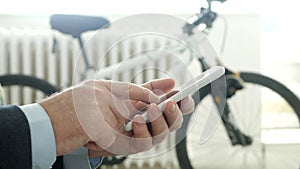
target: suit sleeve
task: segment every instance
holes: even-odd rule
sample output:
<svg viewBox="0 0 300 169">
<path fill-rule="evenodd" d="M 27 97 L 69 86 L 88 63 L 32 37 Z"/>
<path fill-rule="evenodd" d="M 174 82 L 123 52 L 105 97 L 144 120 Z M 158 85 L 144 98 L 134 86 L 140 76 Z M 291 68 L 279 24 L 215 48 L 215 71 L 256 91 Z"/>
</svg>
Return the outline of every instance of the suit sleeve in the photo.
<svg viewBox="0 0 300 169">
<path fill-rule="evenodd" d="M 22 111 L 17 106 L 12 105 L 8 106 L 0 106 L 0 168 L 19 169 L 19 168 L 26 169 L 31 169 L 32 167 L 31 144 L 31 140 L 29 124 L 26 117 Z"/>
</svg>

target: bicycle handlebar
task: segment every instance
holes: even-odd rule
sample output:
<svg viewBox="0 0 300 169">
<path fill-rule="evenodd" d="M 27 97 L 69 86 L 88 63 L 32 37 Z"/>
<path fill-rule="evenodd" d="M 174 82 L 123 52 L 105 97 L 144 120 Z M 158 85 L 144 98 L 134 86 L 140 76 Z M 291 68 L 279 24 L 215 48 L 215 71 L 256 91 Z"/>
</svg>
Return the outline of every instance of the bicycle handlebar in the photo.
<svg viewBox="0 0 300 169">
<path fill-rule="evenodd" d="M 200 13 L 196 14 L 197 19 L 191 23 L 187 23 L 183 28 L 184 33 L 188 33 L 186 34 L 191 35 L 193 34 L 193 29 L 198 26 L 202 23 L 205 24 L 206 28 L 211 28 L 213 23 L 217 17 L 217 13 L 211 10 L 211 2 L 214 1 L 218 1 L 222 3 L 226 1 L 227 0 L 207 0 L 208 4 L 208 6 L 207 8 L 201 7 Z"/>
</svg>

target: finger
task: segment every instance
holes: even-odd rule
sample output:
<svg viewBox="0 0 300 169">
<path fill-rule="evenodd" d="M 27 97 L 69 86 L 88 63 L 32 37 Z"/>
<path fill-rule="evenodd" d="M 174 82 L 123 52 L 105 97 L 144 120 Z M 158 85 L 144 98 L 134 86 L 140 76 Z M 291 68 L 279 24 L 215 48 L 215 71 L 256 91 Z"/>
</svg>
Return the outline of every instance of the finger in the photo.
<svg viewBox="0 0 300 169">
<path fill-rule="evenodd" d="M 174 90 L 170 92 L 165 95 L 164 95 L 160 97 L 160 101 L 162 102 L 174 95 L 179 92 L 178 90 Z"/>
<path fill-rule="evenodd" d="M 151 124 L 151 133 L 153 137 L 153 141 L 152 141 L 154 145 L 160 143 L 166 138 L 169 133 L 169 131 L 167 123 L 162 113 L 157 106 L 158 105 L 152 104 L 149 107 L 148 111 L 147 109 L 147 115 Z"/>
<path fill-rule="evenodd" d="M 146 138 L 151 137 L 151 136 L 150 132 L 149 132 L 145 121 L 141 115 L 136 115 L 133 120 L 133 127 L 134 137 L 137 138 Z"/>
<path fill-rule="evenodd" d="M 181 111 L 183 115 L 186 115 L 194 111 L 195 105 L 193 98 L 190 96 L 185 97 L 183 100 L 181 100 L 179 104 Z"/>
<path fill-rule="evenodd" d="M 141 101 L 129 100 L 122 100 L 126 106 L 128 108 L 129 112 L 140 112 L 145 111 L 147 107 L 150 104 L 145 103 Z"/>
<path fill-rule="evenodd" d="M 101 83 L 110 91 L 119 98 L 122 99 L 128 99 L 142 101 L 148 103 L 158 103 L 159 101 L 159 99 L 157 95 L 156 95 L 150 90 L 146 88 L 135 84 L 123 82 L 119 82 L 113 81 L 104 80 L 102 81 L 98 81 Z"/>
<path fill-rule="evenodd" d="M 140 101 L 136 102 L 138 101 L 126 100 L 122 100 L 122 101 L 126 106 L 127 107 L 129 112 L 129 116 L 126 116 L 127 121 L 125 122 L 127 125 L 128 121 L 133 120 L 134 116 L 138 115 L 142 115 L 146 110 L 149 105 L 150 104 L 147 104 L 143 102 Z"/>
<path fill-rule="evenodd" d="M 167 79 L 159 79 L 151 81 L 148 82 L 142 85 L 143 87 L 147 88 L 152 91 L 156 94 L 160 95 L 164 93 L 166 93 L 173 89 L 175 85 L 175 81 L 174 80 L 170 78 L 165 78 Z"/>
<path fill-rule="evenodd" d="M 180 128 L 182 124 L 183 120 L 183 117 L 181 112 L 179 108 L 175 102 L 173 101 L 168 101 L 165 106 L 164 111 L 165 118 L 167 121 L 169 127 L 169 131 L 171 132 L 175 130 Z"/>
<path fill-rule="evenodd" d="M 137 109 L 135 110 L 144 111 L 145 111 L 149 105 L 149 104 L 144 103 L 144 102 L 139 101 L 134 103 L 133 102 L 133 106 Z"/>
<path fill-rule="evenodd" d="M 150 132 L 149 132 L 145 121 L 142 117 L 141 115 L 136 115 L 133 120 L 133 126 L 134 138 L 131 139 L 131 148 L 130 153 L 135 153 L 144 151 L 149 149 L 153 146 L 152 143 L 152 138 Z"/>
</svg>

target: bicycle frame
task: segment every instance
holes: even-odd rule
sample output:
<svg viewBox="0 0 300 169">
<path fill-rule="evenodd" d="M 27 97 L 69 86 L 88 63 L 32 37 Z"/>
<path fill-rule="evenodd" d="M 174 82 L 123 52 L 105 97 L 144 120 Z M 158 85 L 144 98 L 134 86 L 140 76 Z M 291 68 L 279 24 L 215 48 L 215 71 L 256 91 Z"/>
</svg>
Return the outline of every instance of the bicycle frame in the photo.
<svg viewBox="0 0 300 169">
<path fill-rule="evenodd" d="M 131 58 L 124 61 L 123 62 L 114 64 L 107 67 L 102 68 L 98 71 L 96 73 L 94 69 L 89 69 L 87 70 L 94 73 L 92 73 L 87 74 L 89 75 L 88 79 L 94 78 L 97 79 L 101 79 L 110 78 L 112 77 L 114 73 L 122 71 L 131 69 L 135 67 L 137 66 L 135 65 L 142 65 L 147 63 L 148 62 L 155 62 L 165 54 L 165 51 L 172 52 L 182 51 L 185 48 L 178 46 L 172 46 L 168 48 L 160 48 L 154 51 L 148 52 L 149 53 L 139 55 L 136 57 Z M 180 67 L 185 65 L 189 65 L 193 60 L 193 59 L 190 54 L 190 57 L 185 61 L 177 64 L 171 67 L 172 68 L 168 70 L 169 74 L 172 71 L 175 76 L 176 74 L 176 70 L 181 70 Z M 127 65 L 125 66 L 127 67 L 122 67 L 121 64 Z"/>
</svg>

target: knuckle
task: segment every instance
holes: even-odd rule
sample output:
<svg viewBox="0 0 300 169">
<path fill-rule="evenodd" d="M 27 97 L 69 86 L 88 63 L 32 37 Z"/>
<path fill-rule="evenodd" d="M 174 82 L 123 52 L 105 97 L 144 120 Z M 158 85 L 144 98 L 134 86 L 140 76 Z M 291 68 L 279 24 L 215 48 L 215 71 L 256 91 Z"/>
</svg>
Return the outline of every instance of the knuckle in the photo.
<svg viewBox="0 0 300 169">
<path fill-rule="evenodd" d="M 129 91 L 133 91 L 134 89 L 134 85 L 130 83 L 126 83 L 126 84 L 128 87 L 127 86 L 128 90 Z"/>
<path fill-rule="evenodd" d="M 103 84 L 105 83 L 99 80 L 91 79 L 93 80 L 88 80 L 84 82 L 83 81 L 83 85 L 88 86 L 92 89 L 95 89 L 93 90 L 98 89 L 99 89 L 103 87 L 104 86 L 106 86 Z"/>
<path fill-rule="evenodd" d="M 146 100 L 144 101 L 149 100 L 150 102 L 151 98 L 151 91 L 150 90 L 146 88 L 142 88 L 143 99 Z"/>
<path fill-rule="evenodd" d="M 88 80 L 84 82 L 85 84 L 90 85 L 95 85 L 93 84 L 100 82 L 94 79 L 91 80 Z"/>
<path fill-rule="evenodd" d="M 150 93 L 148 89 L 144 88 L 142 88 L 143 93 L 145 97 L 147 97 L 149 93 Z"/>
<path fill-rule="evenodd" d="M 183 116 L 180 114 L 179 113 L 176 119 L 173 124 L 170 125 L 169 130 L 172 131 L 176 130 L 180 128 L 181 128 L 183 121 Z"/>
<path fill-rule="evenodd" d="M 168 126 L 166 122 L 159 122 L 158 120 L 157 125 L 154 125 L 157 127 L 153 127 L 152 130 L 152 131 L 155 136 L 160 135 L 164 133 L 168 133 L 169 129 L 168 130 Z"/>
<path fill-rule="evenodd" d="M 104 91 L 98 88 L 95 88 L 94 91 L 95 96 L 103 96 L 104 92 Z"/>
</svg>

